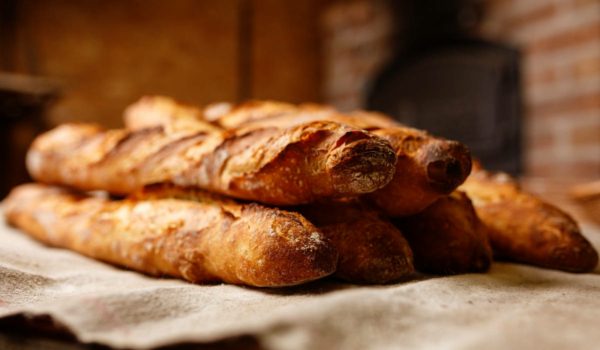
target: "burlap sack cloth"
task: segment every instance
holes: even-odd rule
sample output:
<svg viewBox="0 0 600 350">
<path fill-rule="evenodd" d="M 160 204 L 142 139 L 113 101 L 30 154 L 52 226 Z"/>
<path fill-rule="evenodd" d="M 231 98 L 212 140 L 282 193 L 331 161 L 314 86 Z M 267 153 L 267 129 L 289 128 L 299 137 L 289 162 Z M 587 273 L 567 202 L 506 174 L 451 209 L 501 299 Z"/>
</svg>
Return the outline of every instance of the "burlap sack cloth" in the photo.
<svg viewBox="0 0 600 350">
<path fill-rule="evenodd" d="M 394 284 L 382 286 L 356 286 L 329 280 L 287 289 L 256 289 L 223 284 L 206 286 L 192 284 L 177 280 L 152 278 L 92 260 L 66 250 L 46 247 L 0 221 L 0 318 L 16 314 L 47 315 L 69 328 L 81 342 L 93 342 L 115 347 L 148 348 L 184 342 L 210 342 L 243 335 L 253 335 L 266 349 L 587 349 L 600 349 L 600 271 L 590 274 L 573 274 L 508 263 L 495 263 L 488 274 L 447 277 L 418 276 Z M 599 246 L 600 234 L 596 228 L 588 226 L 583 231 Z"/>
</svg>

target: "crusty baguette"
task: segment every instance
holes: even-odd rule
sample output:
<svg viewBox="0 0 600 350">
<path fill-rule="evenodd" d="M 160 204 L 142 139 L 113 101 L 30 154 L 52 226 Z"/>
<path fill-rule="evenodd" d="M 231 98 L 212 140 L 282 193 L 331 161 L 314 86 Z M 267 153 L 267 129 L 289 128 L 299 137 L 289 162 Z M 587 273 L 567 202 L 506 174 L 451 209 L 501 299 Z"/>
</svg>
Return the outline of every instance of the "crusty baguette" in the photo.
<svg viewBox="0 0 600 350">
<path fill-rule="evenodd" d="M 380 212 L 356 199 L 345 199 L 292 207 L 288 209 L 300 213 L 318 228 L 333 244 L 338 252 L 338 258 L 337 269 L 333 276 L 353 283 L 364 284 L 385 283 L 413 273 L 412 252 L 401 232 Z M 177 186 L 165 183 L 147 186 L 130 197 L 136 199 L 149 199 L 172 198 L 217 204 L 224 207 L 239 206 L 235 201 L 229 198 L 197 189 Z"/>
<path fill-rule="evenodd" d="M 559 209 L 521 190 L 517 184 L 509 175 L 502 173 L 492 174 L 478 167 L 460 188 L 472 199 L 476 212 L 488 229 L 490 240 L 494 253 L 498 258 L 550 268 L 575 272 L 584 272 L 593 270 L 598 262 L 598 254 L 581 233 L 577 224 L 570 216 Z"/>
<path fill-rule="evenodd" d="M 45 183 L 66 185 L 82 190 L 105 190 L 117 195 L 128 194 L 149 183 L 172 182 L 180 185 L 194 186 L 239 198 L 277 205 L 292 205 L 308 203 L 321 198 L 352 196 L 370 192 L 385 186 L 392 178 L 397 158 L 388 141 L 356 128 L 326 121 L 318 121 L 285 128 L 261 128 L 239 129 L 221 133 L 200 131 L 179 133 L 158 127 L 136 131 L 118 130 L 105 130 L 99 127 L 82 124 L 65 124 L 38 137 L 31 146 L 27 156 L 27 165 L 32 178 Z"/>
<path fill-rule="evenodd" d="M 471 170 L 471 157 L 467 147 L 457 142 L 435 137 L 424 131 L 404 126 L 384 115 L 372 112 L 358 111 L 347 114 L 340 113 L 330 107 L 315 105 L 301 105 L 296 107 L 285 103 L 252 101 L 232 108 L 215 119 L 216 123 L 227 128 L 258 126 L 264 127 L 273 126 L 283 127 L 318 120 L 334 121 L 367 130 L 390 141 L 398 157 L 394 178 L 387 186 L 366 196 L 371 201 L 391 217 L 402 217 L 417 214 L 438 198 L 453 191 L 464 182 Z"/>
<path fill-rule="evenodd" d="M 412 250 L 403 235 L 382 212 L 359 200 L 341 200 L 324 202 L 301 206 L 290 209 L 297 211 L 318 227 L 326 237 L 330 239 L 338 251 L 338 267 L 334 276 L 352 283 L 365 284 L 385 283 L 410 274 L 414 271 Z"/>
<path fill-rule="evenodd" d="M 275 287 L 293 285 L 320 278 L 333 273 L 336 267 L 337 255 L 336 250 L 320 231 L 300 215 L 254 204 L 244 205 L 233 204 L 225 206 L 209 202 L 202 203 L 173 199 L 133 200 L 113 200 L 76 193 L 66 189 L 38 184 L 27 184 L 15 188 L 5 200 L 5 212 L 8 222 L 22 229 L 34 238 L 53 246 L 67 248 L 88 256 L 158 276 L 167 275 L 201 283 L 218 281 L 264 287 Z"/>
<path fill-rule="evenodd" d="M 471 158 L 469 150 L 459 142 L 436 138 L 424 131 L 405 127 L 396 127 L 373 130 L 373 134 L 378 135 L 390 141 L 398 157 L 395 176 L 391 182 L 385 187 L 372 193 L 367 194 L 366 198 L 384 211 L 389 217 L 401 217 L 413 215 L 420 212 L 437 199 L 452 192 L 464 181 L 471 171 Z"/>
<path fill-rule="evenodd" d="M 488 270 L 492 262 L 492 251 L 488 240 L 486 227 L 479 220 L 469 199 L 463 192 L 456 191 L 451 194 L 440 198 L 420 213 L 413 216 L 393 220 L 404 234 L 414 252 L 414 263 L 417 270 L 424 272 L 439 274 L 450 274 L 484 272 Z"/>
<path fill-rule="evenodd" d="M 300 124 L 323 120 L 327 120 L 354 126 L 361 129 L 368 130 L 384 128 L 401 127 L 401 124 L 383 114 L 372 112 L 356 111 L 350 114 L 342 114 L 330 106 L 315 104 L 292 105 L 287 103 L 270 101 L 249 101 L 236 106 L 226 102 L 214 103 L 203 109 L 193 105 L 185 104 L 165 96 L 144 96 L 139 100 L 127 107 L 124 113 L 124 120 L 126 128 L 132 130 L 138 130 L 158 126 L 163 126 L 172 132 L 207 131 L 218 131 L 218 129 L 230 129 L 255 126 L 283 128 Z"/>
<path fill-rule="evenodd" d="M 220 132 L 224 129 L 218 126 L 205 121 L 204 111 L 194 106 L 176 102 L 170 98 L 159 96 L 145 96 L 135 103 L 126 108 L 123 115 L 126 128 L 132 130 L 138 130 L 162 126 L 168 132 L 186 132 L 190 133 L 199 132 Z M 212 107 L 215 112 L 220 112 L 216 105 Z"/>
<path fill-rule="evenodd" d="M 319 120 L 328 120 L 350 125 L 366 130 L 371 130 L 383 128 L 402 127 L 404 126 L 391 118 L 381 113 L 361 111 L 355 111 L 351 113 L 341 113 L 331 106 L 315 104 L 307 104 L 295 105 L 281 102 L 269 101 L 249 101 L 236 105 L 225 103 L 217 103 L 206 107 L 203 112 L 195 113 L 196 118 L 200 117 L 204 120 L 227 129 L 254 126 L 273 126 L 282 127 Z M 147 106 L 154 105 L 159 101 L 172 106 L 181 106 L 182 104 L 172 99 L 168 100 L 157 97 L 148 97 Z M 167 122 L 164 117 L 155 121 Z"/>
<path fill-rule="evenodd" d="M 252 101 L 236 106 L 221 103 L 202 110 L 197 107 L 194 113 L 160 113 L 169 104 L 171 112 L 179 110 L 179 103 L 171 99 L 160 97 L 146 97 L 128 108 L 126 116 L 127 126 L 134 129 L 149 125 L 149 119 L 157 125 L 164 126 L 179 132 L 195 128 L 193 120 L 200 119 L 197 128 L 203 129 L 206 119 L 225 128 L 254 127 L 272 127 L 283 128 L 323 120 L 354 126 L 371 132 L 388 140 L 398 156 L 394 178 L 387 186 L 366 197 L 391 217 L 400 217 L 413 215 L 421 211 L 438 198 L 451 192 L 466 179 L 471 169 L 471 160 L 468 148 L 457 142 L 434 137 L 427 132 L 403 126 L 387 116 L 378 113 L 359 111 L 347 114 L 343 114 L 330 107 L 312 104 L 297 106 L 285 103 L 266 101 Z M 194 107 L 184 106 L 190 109 Z"/>
</svg>

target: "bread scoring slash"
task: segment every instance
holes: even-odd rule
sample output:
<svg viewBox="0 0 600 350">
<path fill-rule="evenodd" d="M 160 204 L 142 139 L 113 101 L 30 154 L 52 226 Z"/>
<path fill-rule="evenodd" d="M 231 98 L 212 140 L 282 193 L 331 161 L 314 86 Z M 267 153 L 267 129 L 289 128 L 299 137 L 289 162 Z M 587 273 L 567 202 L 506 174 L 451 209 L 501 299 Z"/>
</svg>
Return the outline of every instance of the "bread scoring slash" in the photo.
<svg viewBox="0 0 600 350">
<path fill-rule="evenodd" d="M 337 252 L 331 243 L 318 229 L 299 214 L 264 207 L 258 204 L 241 205 L 237 204 L 222 205 L 214 202 L 197 202 L 173 199 L 137 199 L 113 200 L 85 194 L 58 187 L 39 184 L 27 184 L 16 187 L 5 200 L 5 214 L 8 222 L 18 227 L 33 237 L 52 246 L 67 248 L 87 256 L 158 276 L 166 275 L 200 283 L 223 282 L 262 287 L 276 287 L 300 284 L 329 275 L 336 270 Z"/>
<path fill-rule="evenodd" d="M 413 273 L 413 257 L 411 249 L 401 233 L 381 212 L 357 199 L 340 199 L 286 208 L 291 211 L 297 212 L 314 224 L 334 246 L 338 252 L 338 260 L 337 269 L 334 276 L 352 283 L 363 284 L 385 283 Z M 221 205 L 228 208 L 239 206 L 237 202 L 229 198 L 193 188 L 176 186 L 167 183 L 147 186 L 129 197 L 136 199 L 154 199 L 173 198 Z"/>
<path fill-rule="evenodd" d="M 285 128 L 244 128 L 220 132 L 195 131 L 191 132 L 172 132 L 161 126 L 134 131 L 122 130 L 106 130 L 99 126 L 86 124 L 64 124 L 36 138 L 27 155 L 27 167 L 32 177 L 42 183 L 65 185 L 81 190 L 104 190 L 116 195 L 126 195 L 148 184 L 160 182 L 171 182 L 179 185 L 196 187 L 247 200 L 252 200 L 273 205 L 293 205 L 309 203 L 322 198 L 354 196 L 374 191 L 386 185 L 393 177 L 397 158 L 388 141 L 357 128 L 327 121 L 316 121 Z"/>
<path fill-rule="evenodd" d="M 465 181 L 471 170 L 471 156 L 469 150 L 458 142 L 436 137 L 424 131 L 404 126 L 386 115 L 372 112 L 360 111 L 349 113 L 342 113 L 331 107 L 314 104 L 295 105 L 270 101 L 251 101 L 236 105 L 225 103 L 214 104 L 203 109 L 181 103 L 169 98 L 158 96 L 146 96 L 127 108 L 124 118 L 128 129 L 138 130 L 149 125 L 162 126 L 175 133 L 204 130 L 215 125 L 232 130 L 258 128 L 274 128 L 283 130 L 308 123 L 328 121 L 369 131 L 371 135 L 388 140 L 398 159 L 393 178 L 386 186 L 376 191 L 362 191 L 369 194 L 365 197 L 391 217 L 401 217 L 413 215 L 423 210 L 437 199 L 452 192 Z"/>
</svg>

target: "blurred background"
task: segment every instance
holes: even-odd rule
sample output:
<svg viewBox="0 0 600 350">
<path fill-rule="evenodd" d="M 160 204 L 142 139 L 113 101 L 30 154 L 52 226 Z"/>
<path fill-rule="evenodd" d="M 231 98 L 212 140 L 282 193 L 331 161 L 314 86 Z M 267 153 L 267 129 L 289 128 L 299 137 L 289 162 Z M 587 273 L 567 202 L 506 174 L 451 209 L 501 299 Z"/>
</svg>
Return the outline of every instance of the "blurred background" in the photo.
<svg viewBox="0 0 600 350">
<path fill-rule="evenodd" d="M 600 0 L 412 0 L 398 1 L 376 0 L 176 0 L 172 1 L 154 0 L 107 1 L 93 0 L 1 0 L 0 5 L 0 110 L 2 139 L 0 197 L 12 186 L 28 180 L 23 163 L 26 148 L 37 133 L 60 123 L 71 121 L 97 122 L 110 127 L 120 127 L 122 110 L 144 94 L 159 94 L 202 105 L 221 100 L 273 99 L 296 103 L 321 101 L 345 111 L 364 108 L 386 112 L 403 122 L 466 143 L 488 168 L 504 170 L 528 178 L 543 178 L 569 182 L 600 178 Z"/>
</svg>

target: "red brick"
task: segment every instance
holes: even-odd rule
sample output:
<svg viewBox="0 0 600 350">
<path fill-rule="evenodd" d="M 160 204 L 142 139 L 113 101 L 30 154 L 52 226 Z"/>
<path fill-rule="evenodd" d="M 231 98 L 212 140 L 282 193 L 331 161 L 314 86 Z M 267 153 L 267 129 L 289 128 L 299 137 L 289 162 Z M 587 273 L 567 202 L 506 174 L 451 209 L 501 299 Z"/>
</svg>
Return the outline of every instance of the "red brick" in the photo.
<svg viewBox="0 0 600 350">
<path fill-rule="evenodd" d="M 538 135 L 528 135 L 525 140 L 525 145 L 528 150 L 544 148 L 549 148 L 554 144 L 555 140 L 554 135 L 550 133 L 543 133 Z"/>
<path fill-rule="evenodd" d="M 549 4 L 544 6 L 523 14 L 511 18 L 506 21 L 506 25 L 509 30 L 516 30 L 521 29 L 526 26 L 538 22 L 548 19 L 554 16 L 557 12 L 556 8 L 554 4 Z"/>
<path fill-rule="evenodd" d="M 567 164 L 568 172 L 565 172 L 569 175 L 578 178 L 596 178 L 600 177 L 600 160 L 593 162 L 577 162 L 573 164 Z"/>
<path fill-rule="evenodd" d="M 599 0 L 574 0 L 572 1 L 575 8 L 577 8 L 600 3 Z"/>
<path fill-rule="evenodd" d="M 562 33 L 558 33 L 550 37 L 533 42 L 527 47 L 525 49 L 528 55 L 532 55 L 541 54 L 574 46 L 600 40 L 600 23 L 592 23 Z"/>
<path fill-rule="evenodd" d="M 542 103 L 537 105 L 529 106 L 527 110 L 528 114 L 532 116 L 538 117 L 554 115 L 559 113 L 582 112 L 598 109 L 600 114 L 600 94 L 594 93 L 595 94 L 590 94 L 566 98 Z"/>
<path fill-rule="evenodd" d="M 540 165 L 526 165 L 526 171 L 527 176 L 538 177 L 565 178 L 564 177 L 585 179 L 588 178 L 597 178 L 600 174 L 600 161 L 594 162 L 582 162 L 582 161 L 570 163 L 558 162 Z"/>
<path fill-rule="evenodd" d="M 535 164 L 527 163 L 525 166 L 525 172 L 527 176 L 538 177 L 554 177 L 557 175 L 556 164 Z"/>
<path fill-rule="evenodd" d="M 596 56 L 580 60 L 573 65 L 573 77 L 576 79 L 585 79 L 596 76 L 596 77 L 600 76 L 600 56 Z"/>
<path fill-rule="evenodd" d="M 556 73 L 554 69 L 548 69 L 543 71 L 532 74 L 526 74 L 525 79 L 525 83 L 526 87 L 542 85 L 547 85 L 555 82 L 557 78 Z"/>
<path fill-rule="evenodd" d="M 573 130 L 571 133 L 571 143 L 575 145 L 591 145 L 596 144 L 600 148 L 600 125 L 594 125 L 590 126 L 583 126 Z M 600 117 L 600 110 L 599 112 L 599 119 Z"/>
</svg>

